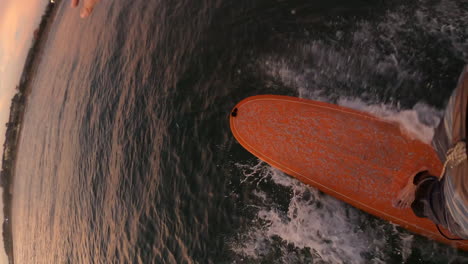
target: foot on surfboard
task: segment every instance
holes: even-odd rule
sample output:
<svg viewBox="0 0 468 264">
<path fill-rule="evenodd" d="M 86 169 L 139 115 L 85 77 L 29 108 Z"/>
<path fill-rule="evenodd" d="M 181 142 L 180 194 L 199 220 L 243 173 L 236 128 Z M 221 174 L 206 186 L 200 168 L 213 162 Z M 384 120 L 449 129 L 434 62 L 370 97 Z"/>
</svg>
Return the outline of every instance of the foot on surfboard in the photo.
<svg viewBox="0 0 468 264">
<path fill-rule="evenodd" d="M 415 198 L 415 193 L 419 182 L 430 175 L 427 170 L 422 170 L 416 174 L 412 177 L 409 178 L 408 181 L 404 187 L 400 191 L 397 196 L 392 202 L 393 207 L 400 209 L 404 209 L 410 207 Z"/>
</svg>

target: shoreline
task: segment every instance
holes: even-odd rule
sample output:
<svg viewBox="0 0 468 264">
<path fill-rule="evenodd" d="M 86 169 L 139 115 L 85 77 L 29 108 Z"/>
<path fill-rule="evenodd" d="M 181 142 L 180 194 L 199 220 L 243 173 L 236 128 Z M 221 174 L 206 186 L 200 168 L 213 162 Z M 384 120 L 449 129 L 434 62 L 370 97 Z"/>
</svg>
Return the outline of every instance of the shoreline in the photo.
<svg viewBox="0 0 468 264">
<path fill-rule="evenodd" d="M 7 127 L 2 158 L 2 166 L 0 174 L 0 186 L 3 190 L 2 198 L 4 203 L 3 208 L 4 216 L 2 230 L 4 245 L 4 249 L 10 264 L 14 263 L 14 245 L 12 228 L 13 222 L 12 209 L 14 178 L 16 164 L 17 152 L 19 148 L 21 131 L 27 102 L 27 97 L 31 91 L 30 85 L 34 75 L 41 60 L 41 53 L 44 47 L 59 6 L 62 0 L 56 0 L 56 3 L 49 3 L 46 8 L 37 29 L 35 30 L 32 44 L 27 55 L 19 83 L 16 88 L 16 92 L 11 101 L 10 111 L 8 123 L 5 123 Z"/>
</svg>

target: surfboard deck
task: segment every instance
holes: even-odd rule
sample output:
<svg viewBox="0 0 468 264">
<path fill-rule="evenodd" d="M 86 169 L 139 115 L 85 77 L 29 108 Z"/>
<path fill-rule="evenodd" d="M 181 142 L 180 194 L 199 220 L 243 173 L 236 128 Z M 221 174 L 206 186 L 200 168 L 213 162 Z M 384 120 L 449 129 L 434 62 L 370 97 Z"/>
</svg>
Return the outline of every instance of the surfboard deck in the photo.
<svg viewBox="0 0 468 264">
<path fill-rule="evenodd" d="M 400 129 L 399 125 L 376 117 L 369 114 L 327 103 L 285 96 L 269 95 L 260 95 L 244 99 L 234 107 L 230 117 L 230 127 L 235 138 L 244 148 L 262 160 L 299 180 L 366 212 L 401 226 L 413 232 L 467 251 L 468 243 L 464 241 L 452 241 L 445 238 L 437 231 L 436 227 L 430 220 L 416 217 L 411 209 L 397 209 L 392 206 L 392 201 L 411 176 L 424 169 L 428 169 L 433 175 L 440 175 L 442 164 L 431 146 L 411 137 Z M 452 235 L 448 231 L 444 230 L 445 234 Z"/>
</svg>

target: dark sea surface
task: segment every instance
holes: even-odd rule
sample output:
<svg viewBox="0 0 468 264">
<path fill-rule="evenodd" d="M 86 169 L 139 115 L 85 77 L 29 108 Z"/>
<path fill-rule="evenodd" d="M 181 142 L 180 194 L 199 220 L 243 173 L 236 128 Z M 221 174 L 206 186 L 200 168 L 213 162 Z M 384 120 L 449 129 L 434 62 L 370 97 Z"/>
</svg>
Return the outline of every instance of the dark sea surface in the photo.
<svg viewBox="0 0 468 264">
<path fill-rule="evenodd" d="M 260 94 L 277 94 L 297 96 L 336 103 L 391 117 L 413 127 L 429 140 L 464 64 L 468 62 L 468 5 L 466 1 L 344 1 L 269 0 L 209 1 L 103 0 L 89 19 L 81 20 L 77 11 L 69 8 L 67 2 L 60 6 L 31 86 L 20 142 L 14 186 L 13 217 L 14 258 L 17 263 L 468 263 L 468 254 L 413 234 L 351 207 L 297 181 L 259 161 L 240 146 L 230 133 L 228 118 L 231 108 L 245 97 Z"/>
</svg>

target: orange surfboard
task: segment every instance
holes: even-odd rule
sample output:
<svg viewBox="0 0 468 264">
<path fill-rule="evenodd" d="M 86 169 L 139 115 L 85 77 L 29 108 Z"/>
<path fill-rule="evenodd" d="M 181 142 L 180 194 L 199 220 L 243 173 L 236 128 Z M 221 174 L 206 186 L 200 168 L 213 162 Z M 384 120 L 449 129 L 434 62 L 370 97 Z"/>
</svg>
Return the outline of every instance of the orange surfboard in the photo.
<svg viewBox="0 0 468 264">
<path fill-rule="evenodd" d="M 398 124 L 383 120 L 369 114 L 331 104 L 286 96 L 263 95 L 246 98 L 236 105 L 231 114 L 230 125 L 233 135 L 241 145 L 258 158 L 305 183 L 315 187 L 364 211 L 399 225 L 411 231 L 435 240 L 446 243 L 464 250 L 468 250 L 468 241 L 452 241 L 443 237 L 430 220 L 416 217 L 411 209 L 397 209 L 392 206 L 392 201 L 398 192 L 406 183 L 408 178 L 424 168 L 436 175 L 440 175 L 442 164 L 431 146 L 409 136 L 401 130 Z M 445 234 L 454 237 L 447 230 L 443 230 Z"/>
</svg>

